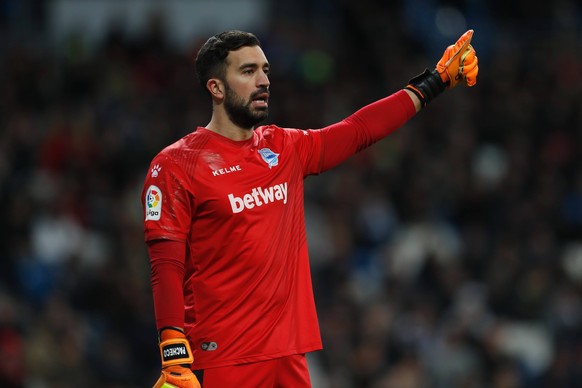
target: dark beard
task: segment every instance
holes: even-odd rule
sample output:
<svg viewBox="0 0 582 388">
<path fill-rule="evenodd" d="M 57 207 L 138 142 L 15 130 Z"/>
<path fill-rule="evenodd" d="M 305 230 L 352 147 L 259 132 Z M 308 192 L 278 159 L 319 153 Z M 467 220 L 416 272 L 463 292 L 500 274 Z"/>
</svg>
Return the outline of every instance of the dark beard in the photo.
<svg viewBox="0 0 582 388">
<path fill-rule="evenodd" d="M 250 106 L 254 95 L 265 91 L 263 90 L 258 91 L 251 96 L 250 101 L 245 103 L 244 99 L 236 94 L 226 83 L 225 85 L 225 93 L 224 108 L 229 118 L 233 123 L 241 128 L 248 129 L 253 129 L 255 125 L 265 119 L 268 115 L 268 108 L 262 109 L 263 110 L 252 111 Z"/>
</svg>

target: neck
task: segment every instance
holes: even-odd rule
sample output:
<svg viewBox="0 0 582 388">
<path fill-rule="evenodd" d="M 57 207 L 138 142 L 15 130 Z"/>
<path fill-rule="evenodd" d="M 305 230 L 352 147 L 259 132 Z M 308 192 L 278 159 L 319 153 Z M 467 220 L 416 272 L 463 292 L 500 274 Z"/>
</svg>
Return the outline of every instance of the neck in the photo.
<svg viewBox="0 0 582 388">
<path fill-rule="evenodd" d="M 209 130 L 219 134 L 225 137 L 235 141 L 242 141 L 250 139 L 253 135 L 254 128 L 242 128 L 234 124 L 233 122 L 226 118 L 222 118 L 216 115 L 213 115 L 210 121 L 205 128 Z"/>
</svg>

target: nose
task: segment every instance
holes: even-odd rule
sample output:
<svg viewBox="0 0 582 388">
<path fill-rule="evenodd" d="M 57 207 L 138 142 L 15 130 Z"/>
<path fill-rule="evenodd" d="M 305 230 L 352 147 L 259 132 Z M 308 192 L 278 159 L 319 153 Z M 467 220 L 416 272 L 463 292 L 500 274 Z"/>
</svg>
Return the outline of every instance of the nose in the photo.
<svg viewBox="0 0 582 388">
<path fill-rule="evenodd" d="M 264 71 L 260 71 L 257 80 L 257 86 L 262 87 L 268 87 L 270 86 L 270 82 L 268 76 Z"/>
</svg>

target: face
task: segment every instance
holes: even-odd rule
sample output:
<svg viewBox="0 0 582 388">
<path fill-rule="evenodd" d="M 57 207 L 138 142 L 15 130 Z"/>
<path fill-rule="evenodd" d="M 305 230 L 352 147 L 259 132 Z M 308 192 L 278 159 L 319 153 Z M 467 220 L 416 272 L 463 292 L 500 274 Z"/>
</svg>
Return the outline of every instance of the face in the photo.
<svg viewBox="0 0 582 388">
<path fill-rule="evenodd" d="M 224 108 L 230 120 L 241 128 L 250 129 L 268 116 L 269 82 L 268 76 L 269 70 L 269 65 L 261 48 L 257 46 L 243 48 L 230 52 L 227 58 L 227 65 L 226 78 L 224 82 L 225 89 Z"/>
</svg>

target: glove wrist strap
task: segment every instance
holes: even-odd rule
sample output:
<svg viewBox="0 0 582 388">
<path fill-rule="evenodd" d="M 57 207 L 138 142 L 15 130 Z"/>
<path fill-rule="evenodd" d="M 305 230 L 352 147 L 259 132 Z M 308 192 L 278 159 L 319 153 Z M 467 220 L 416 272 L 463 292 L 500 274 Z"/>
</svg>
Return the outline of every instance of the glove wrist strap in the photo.
<svg viewBox="0 0 582 388">
<path fill-rule="evenodd" d="M 439 74 L 436 70 L 429 71 L 427 68 L 424 72 L 411 79 L 405 89 L 409 90 L 417 96 L 421 102 L 422 107 L 424 107 L 431 101 L 439 95 L 446 89 L 446 85 L 442 80 Z"/>
<path fill-rule="evenodd" d="M 170 329 L 167 331 L 173 333 L 170 335 L 164 335 L 166 332 L 161 336 L 161 341 L 159 346 L 162 364 L 162 368 L 175 365 L 181 365 L 187 367 L 193 362 L 193 355 L 188 341 L 183 333 L 179 331 Z"/>
</svg>

